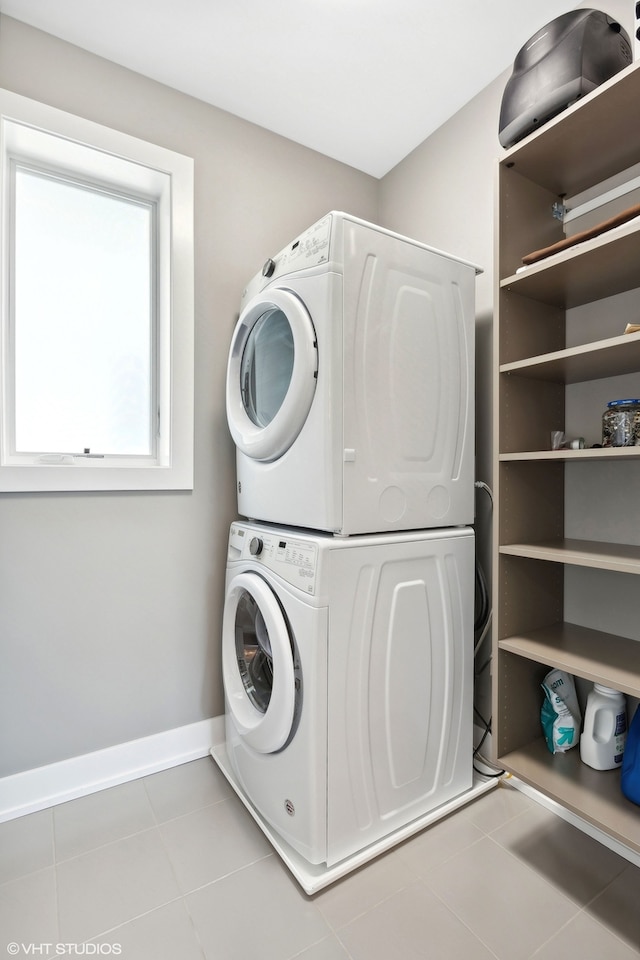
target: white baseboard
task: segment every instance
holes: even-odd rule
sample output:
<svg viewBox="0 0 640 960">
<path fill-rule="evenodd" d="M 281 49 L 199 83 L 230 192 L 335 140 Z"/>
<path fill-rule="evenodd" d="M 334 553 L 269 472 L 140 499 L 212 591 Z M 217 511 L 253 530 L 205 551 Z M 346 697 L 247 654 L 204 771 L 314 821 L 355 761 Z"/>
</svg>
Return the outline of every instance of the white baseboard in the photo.
<svg viewBox="0 0 640 960">
<path fill-rule="evenodd" d="M 224 717 L 218 717 L 169 730 L 164 732 L 5 777 L 0 779 L 0 823 L 119 784 L 133 780 L 208 755 L 212 746 L 224 740 Z"/>
</svg>

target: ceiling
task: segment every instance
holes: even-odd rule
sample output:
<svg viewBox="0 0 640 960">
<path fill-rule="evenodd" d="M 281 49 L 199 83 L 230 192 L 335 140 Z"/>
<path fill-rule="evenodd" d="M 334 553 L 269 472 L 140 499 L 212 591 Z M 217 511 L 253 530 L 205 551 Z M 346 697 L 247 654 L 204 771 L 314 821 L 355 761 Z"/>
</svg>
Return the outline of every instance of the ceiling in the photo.
<svg viewBox="0 0 640 960">
<path fill-rule="evenodd" d="M 0 0 L 0 11 L 379 178 L 384 175 L 456 111 L 512 64 L 514 57 L 526 40 L 548 21 L 578 5 L 570 0 L 535 0 L 535 4 L 499 0 L 228 0 Z"/>
</svg>

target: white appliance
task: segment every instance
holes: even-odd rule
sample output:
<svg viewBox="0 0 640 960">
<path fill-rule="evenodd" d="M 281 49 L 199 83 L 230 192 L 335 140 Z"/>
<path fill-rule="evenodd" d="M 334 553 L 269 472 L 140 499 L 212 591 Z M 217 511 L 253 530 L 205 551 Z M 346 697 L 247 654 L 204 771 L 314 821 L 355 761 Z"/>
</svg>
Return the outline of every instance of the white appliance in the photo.
<svg viewBox="0 0 640 960">
<path fill-rule="evenodd" d="M 472 700 L 474 537 L 471 528 L 346 538 L 234 521 L 230 530 L 222 638 L 226 744 L 212 752 L 232 784 L 290 867 L 293 851 L 309 865 L 305 887 L 309 892 L 321 885 L 320 872 L 366 848 L 376 852 L 375 842 L 396 835 L 396 840 L 426 825 L 425 817 L 451 812 L 446 802 L 463 797 L 472 786 Z M 323 864 L 319 874 L 311 865 Z"/>
<path fill-rule="evenodd" d="M 474 516 L 474 303 L 476 266 L 342 213 L 331 212 L 268 262 L 246 288 L 231 345 L 227 373 L 227 418 L 237 450 L 238 511 L 243 517 L 347 535 L 470 524 Z"/>
</svg>

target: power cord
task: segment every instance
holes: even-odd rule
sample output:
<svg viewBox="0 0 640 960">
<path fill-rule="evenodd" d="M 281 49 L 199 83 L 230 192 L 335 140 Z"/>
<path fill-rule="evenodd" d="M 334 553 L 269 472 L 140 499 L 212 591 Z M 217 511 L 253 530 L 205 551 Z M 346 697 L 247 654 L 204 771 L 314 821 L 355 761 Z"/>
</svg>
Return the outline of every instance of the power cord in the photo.
<svg viewBox="0 0 640 960">
<path fill-rule="evenodd" d="M 474 676 L 479 677 L 491 663 L 491 654 L 481 667 L 475 666 L 478 655 L 489 630 L 492 620 L 492 608 L 484 570 L 476 554 L 475 599 L 474 645 Z M 498 768 L 480 752 L 484 743 L 491 732 L 491 718 L 488 722 L 480 713 L 474 704 L 474 711 L 481 723 L 484 731 L 478 745 L 473 752 L 473 768 L 475 772 L 484 777 L 490 779 L 503 777 L 506 771 Z M 493 494 L 491 488 L 483 481 L 475 481 L 475 488 L 484 490 L 488 495 L 493 508 Z M 480 770 L 476 764 L 476 760 L 483 764 L 489 770 Z"/>
<path fill-rule="evenodd" d="M 474 661 L 487 635 L 492 619 L 492 609 L 484 571 L 476 554 L 475 597 L 475 604 L 476 610 L 474 626 Z M 483 481 L 475 481 L 475 488 L 484 490 L 488 495 L 493 507 L 493 496 L 490 486 Z M 477 674 L 487 667 L 489 660 Z"/>
<path fill-rule="evenodd" d="M 473 768 L 475 772 L 484 777 L 490 779 L 497 779 L 503 776 L 507 772 L 503 769 L 498 770 L 495 764 L 494 764 L 480 752 L 483 745 L 486 739 L 491 733 L 491 718 L 487 722 L 474 705 L 474 712 L 480 720 L 483 727 L 484 731 L 479 743 L 473 752 Z M 489 768 L 491 772 L 478 769 L 475 762 L 477 758 L 484 766 Z"/>
</svg>

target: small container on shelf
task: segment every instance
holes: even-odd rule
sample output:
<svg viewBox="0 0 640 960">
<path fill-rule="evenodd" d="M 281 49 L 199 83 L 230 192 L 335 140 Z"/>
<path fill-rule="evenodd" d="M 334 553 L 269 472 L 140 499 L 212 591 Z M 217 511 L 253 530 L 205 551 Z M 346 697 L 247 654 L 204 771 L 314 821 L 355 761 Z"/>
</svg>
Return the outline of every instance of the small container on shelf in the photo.
<svg viewBox="0 0 640 960">
<path fill-rule="evenodd" d="M 603 447 L 624 447 L 640 445 L 640 399 L 622 399 L 610 401 L 607 405 L 607 409 L 603 415 L 602 422 L 602 437 Z"/>
</svg>

